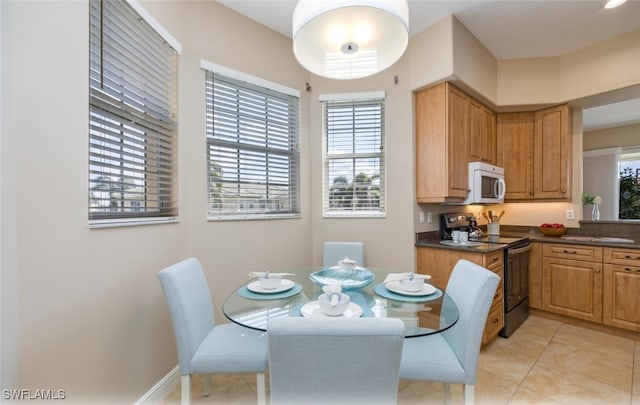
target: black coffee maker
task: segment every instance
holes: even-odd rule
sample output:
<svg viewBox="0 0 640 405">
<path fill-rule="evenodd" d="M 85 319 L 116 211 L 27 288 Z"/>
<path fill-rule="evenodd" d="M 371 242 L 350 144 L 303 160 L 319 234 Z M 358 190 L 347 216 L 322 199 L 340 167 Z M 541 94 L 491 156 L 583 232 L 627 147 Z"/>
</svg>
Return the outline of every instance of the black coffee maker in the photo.
<svg viewBox="0 0 640 405">
<path fill-rule="evenodd" d="M 476 218 L 471 213 L 460 212 L 456 213 L 450 213 L 440 214 L 440 236 L 442 240 L 452 240 L 452 231 L 457 230 L 469 232 L 469 239 L 480 239 L 483 235 L 483 231 L 478 227 Z"/>
</svg>

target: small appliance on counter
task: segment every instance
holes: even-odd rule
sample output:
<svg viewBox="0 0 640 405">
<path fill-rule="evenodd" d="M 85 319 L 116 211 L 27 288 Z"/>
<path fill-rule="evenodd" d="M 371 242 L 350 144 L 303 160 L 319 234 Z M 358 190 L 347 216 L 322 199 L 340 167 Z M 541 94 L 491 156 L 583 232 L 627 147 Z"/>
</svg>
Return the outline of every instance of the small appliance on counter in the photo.
<svg viewBox="0 0 640 405">
<path fill-rule="evenodd" d="M 467 232 L 469 233 L 469 240 L 475 240 L 480 239 L 483 235 L 483 231 L 478 227 L 476 219 L 471 213 L 460 212 L 456 213 L 450 213 L 440 214 L 440 236 L 441 240 L 452 240 L 452 233 L 457 230 Z"/>
</svg>

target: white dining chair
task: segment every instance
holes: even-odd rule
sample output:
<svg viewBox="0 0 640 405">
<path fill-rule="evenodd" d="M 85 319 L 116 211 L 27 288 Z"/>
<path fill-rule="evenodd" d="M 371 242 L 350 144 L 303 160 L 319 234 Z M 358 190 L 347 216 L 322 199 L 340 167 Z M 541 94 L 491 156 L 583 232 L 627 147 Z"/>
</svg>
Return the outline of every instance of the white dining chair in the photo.
<svg viewBox="0 0 640 405">
<path fill-rule="evenodd" d="M 355 260 L 358 266 L 364 266 L 364 242 L 324 242 L 323 249 L 323 267 L 329 267 L 337 265 L 339 261 L 346 257 Z"/>
<path fill-rule="evenodd" d="M 401 320 L 392 318 L 297 318 L 270 319 L 267 327 L 271 405 L 354 404 L 395 404 L 397 399 L 400 360 L 404 341 L 404 325 Z"/>
<path fill-rule="evenodd" d="M 259 405 L 265 404 L 265 373 L 267 366 L 267 358 L 266 337 L 264 333 L 256 331 L 233 324 L 225 324 L 215 325 L 214 312 L 209 287 L 200 263 L 196 258 L 190 258 L 163 269 L 157 274 L 168 305 L 172 320 L 176 341 L 181 379 L 181 404 L 189 404 L 191 399 L 191 374 L 237 373 L 257 373 L 257 396 Z M 205 395 L 208 395 L 209 383 L 205 383 Z"/>
<path fill-rule="evenodd" d="M 446 293 L 458 307 L 459 318 L 455 325 L 442 333 L 407 339 L 404 346 L 399 376 L 403 379 L 444 382 L 445 403 L 450 403 L 450 383 L 463 384 L 464 404 L 469 405 L 473 404 L 478 360 L 484 327 L 493 298 L 500 280 L 498 275 L 480 266 L 463 259 L 456 263 L 446 289 Z"/>
</svg>

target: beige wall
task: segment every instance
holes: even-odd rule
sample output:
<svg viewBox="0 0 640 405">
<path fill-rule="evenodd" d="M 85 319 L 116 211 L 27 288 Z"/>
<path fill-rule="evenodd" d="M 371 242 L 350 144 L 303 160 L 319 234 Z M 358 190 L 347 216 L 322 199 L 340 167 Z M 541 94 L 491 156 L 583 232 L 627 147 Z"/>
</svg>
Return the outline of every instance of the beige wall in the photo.
<svg viewBox="0 0 640 405">
<path fill-rule="evenodd" d="M 289 40 L 211 1 L 143 1 L 143 5 L 182 43 L 184 51 L 180 58 L 180 139 L 179 144 L 180 220 L 178 224 L 90 230 L 87 226 L 87 159 L 88 7 L 85 1 L 2 2 L 2 135 L 1 142 L 2 329 L 3 381 L 18 384 L 17 388 L 66 388 L 71 402 L 133 402 L 177 364 L 169 315 L 154 274 L 163 267 L 190 255 L 199 257 L 206 269 L 220 321 L 224 321 L 219 309 L 225 295 L 244 280 L 248 271 L 320 262 L 322 240 L 364 240 L 368 266 L 414 268 L 413 231 L 437 229 L 437 214 L 450 207 L 415 205 L 412 90 L 450 78 L 468 81 L 468 87 L 501 104 L 551 103 L 640 80 L 632 70 L 614 82 L 585 83 L 585 91 L 577 90 L 580 80 L 570 80 L 571 92 L 563 95 L 554 90 L 562 79 L 552 75 L 559 63 L 567 73 L 574 58 L 584 65 L 591 58 L 622 56 L 610 62 L 627 64 L 640 44 L 621 41 L 631 51 L 610 52 L 609 46 L 564 60 L 492 61 L 480 45 L 451 16 L 412 38 L 407 54 L 390 69 L 370 78 L 348 82 L 327 80 L 307 74 L 294 60 Z M 231 222 L 207 222 L 203 87 L 200 58 L 301 90 L 302 219 Z M 379 219 L 323 219 L 321 210 L 322 154 L 319 94 L 376 90 L 386 91 L 387 217 Z M 509 208 L 505 220 L 511 224 L 537 224 L 542 216 L 553 222 L 571 204 L 522 204 Z M 580 110 L 574 126 L 574 157 L 582 152 Z M 420 209 L 434 213 L 433 224 L 418 224 Z M 582 173 L 574 160 L 574 185 Z M 313 86 L 310 94 L 303 90 L 307 81 Z"/>
<path fill-rule="evenodd" d="M 365 264 L 374 267 L 394 267 L 408 272 L 414 268 L 413 225 L 414 188 L 413 184 L 413 151 L 412 96 L 408 79 L 408 60 L 406 54 L 401 60 L 382 73 L 364 79 L 347 81 L 339 81 L 313 76 L 310 81 L 313 88 L 310 105 L 311 129 L 311 150 L 312 218 L 311 246 L 314 252 L 313 256 L 316 263 L 321 263 L 322 242 L 327 240 L 344 241 L 363 241 L 365 245 Z M 317 101 L 320 94 L 363 92 L 367 91 L 384 91 L 386 96 L 385 101 L 385 122 L 386 192 L 387 214 L 385 218 L 366 218 L 348 219 L 322 218 L 322 119 L 322 105 Z M 398 79 L 398 85 L 394 84 L 395 75 Z"/>
<path fill-rule="evenodd" d="M 38 388 L 65 389 L 70 403 L 133 403 L 178 364 L 169 315 L 155 274 L 158 270 L 188 256 L 197 256 L 205 266 L 220 321 L 225 321 L 219 309 L 225 296 L 247 278 L 248 271 L 307 263 L 311 217 L 308 182 L 303 182 L 303 219 L 217 223 L 206 221 L 206 180 L 204 122 L 204 75 L 200 67 L 201 58 L 301 90 L 309 75 L 294 61 L 288 40 L 212 2 L 144 2 L 145 6 L 184 47 L 180 57 L 179 224 L 98 229 L 87 228 L 88 1 L 2 2 L 3 73 L 10 74 L 10 80 L 3 80 L 3 108 L 2 143 L 2 239 L 3 383 L 13 384 L 7 388 Z M 302 178 L 309 178 L 307 95 L 303 90 L 302 133 Z M 4 368 L 4 355 L 14 356 L 13 369 Z M 256 55 L 269 63 L 256 63 Z"/>
<path fill-rule="evenodd" d="M 630 147 L 640 145 L 640 124 L 634 124 L 632 125 L 628 125 L 600 130 L 585 132 L 584 135 L 584 150 L 594 150 L 613 147 Z"/>
</svg>

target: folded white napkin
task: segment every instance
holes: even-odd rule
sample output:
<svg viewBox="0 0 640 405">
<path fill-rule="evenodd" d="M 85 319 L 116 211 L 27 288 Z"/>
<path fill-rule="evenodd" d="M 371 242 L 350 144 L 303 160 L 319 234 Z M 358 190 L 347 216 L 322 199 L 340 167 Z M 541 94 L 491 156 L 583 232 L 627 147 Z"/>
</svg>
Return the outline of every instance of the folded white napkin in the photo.
<svg viewBox="0 0 640 405">
<path fill-rule="evenodd" d="M 268 276 L 269 277 L 276 277 L 293 276 L 296 274 L 294 273 L 286 273 L 266 272 L 250 272 L 248 277 L 255 278 L 264 278 Z"/>
<path fill-rule="evenodd" d="M 390 282 L 393 281 L 398 281 L 402 280 L 409 279 L 411 275 L 411 272 L 405 272 L 401 273 L 391 273 L 387 275 L 384 281 L 384 283 Z M 429 280 L 432 276 L 428 275 L 413 273 L 414 279 L 415 277 L 419 278 L 423 278 L 425 280 Z"/>
</svg>

